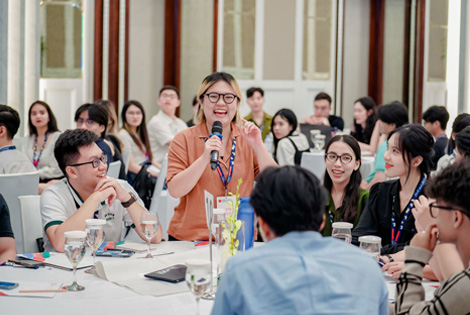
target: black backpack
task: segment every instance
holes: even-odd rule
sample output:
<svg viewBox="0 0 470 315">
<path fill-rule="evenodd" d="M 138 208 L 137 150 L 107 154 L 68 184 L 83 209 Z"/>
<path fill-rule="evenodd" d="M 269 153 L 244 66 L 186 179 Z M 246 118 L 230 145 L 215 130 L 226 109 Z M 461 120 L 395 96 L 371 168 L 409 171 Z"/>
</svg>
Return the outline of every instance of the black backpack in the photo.
<svg viewBox="0 0 470 315">
<path fill-rule="evenodd" d="M 152 175 L 147 171 L 146 165 L 144 165 L 137 174 L 131 185 L 137 193 L 144 203 L 146 209 L 149 209 L 150 207 L 156 181 L 154 180 Z"/>
<path fill-rule="evenodd" d="M 295 165 L 300 166 L 302 156 L 303 152 L 310 152 L 310 150 L 308 149 L 300 151 L 295 144 L 293 140 L 289 137 L 287 137 L 294 147 L 295 149 L 294 161 Z"/>
</svg>

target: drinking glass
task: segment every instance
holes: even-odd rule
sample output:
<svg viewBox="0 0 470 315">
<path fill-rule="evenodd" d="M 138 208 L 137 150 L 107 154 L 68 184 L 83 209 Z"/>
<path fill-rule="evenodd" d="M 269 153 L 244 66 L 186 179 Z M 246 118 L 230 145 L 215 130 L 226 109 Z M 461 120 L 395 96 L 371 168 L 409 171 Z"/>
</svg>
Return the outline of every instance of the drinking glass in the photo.
<svg viewBox="0 0 470 315">
<path fill-rule="evenodd" d="M 319 152 L 320 151 L 324 148 L 325 144 L 326 135 L 319 134 L 315 136 L 314 142 L 315 150 Z"/>
<path fill-rule="evenodd" d="M 158 230 L 158 219 L 156 213 L 144 212 L 143 212 L 141 216 L 140 225 L 141 232 L 143 233 L 147 240 L 148 247 L 147 254 L 144 258 L 153 258 L 153 257 L 150 251 L 150 243 L 151 239 L 155 236 Z"/>
<path fill-rule="evenodd" d="M 211 281 L 210 280 L 212 276 L 211 267 L 211 262 L 208 260 L 194 259 L 190 259 L 185 262 L 187 267 L 186 274 L 186 282 L 190 290 L 195 296 L 197 305 L 196 310 L 196 314 L 199 315 L 199 303 L 200 299 L 209 287 Z"/>
<path fill-rule="evenodd" d="M 106 220 L 98 219 L 88 219 L 85 221 L 86 225 L 86 241 L 88 245 L 93 251 L 92 253 L 93 257 L 93 266 L 85 271 L 87 273 L 93 273 L 93 270 L 96 269 L 96 252 L 103 242 L 105 237 L 105 233 L 103 229 L 106 224 Z"/>
<path fill-rule="evenodd" d="M 76 274 L 76 270 L 78 265 L 82 259 L 86 251 L 86 246 L 85 242 L 86 236 L 86 232 L 82 231 L 69 231 L 64 233 L 65 238 L 64 251 L 66 256 L 72 264 L 73 268 L 74 281 L 71 285 L 64 287 L 67 291 L 80 291 L 86 289 L 77 283 Z"/>
<path fill-rule="evenodd" d="M 352 236 L 351 231 L 353 227 L 353 224 L 346 222 L 334 222 L 332 225 L 333 229 L 332 230 L 332 237 L 340 239 L 344 241 L 349 244 L 351 244 L 351 242 Z"/>
<path fill-rule="evenodd" d="M 317 129 L 312 129 L 314 130 L 310 130 L 310 137 L 313 144 L 315 144 L 315 138 L 316 136 L 321 134 L 321 131 Z"/>
<path fill-rule="evenodd" d="M 365 250 L 378 262 L 380 257 L 381 243 L 381 239 L 380 237 L 371 235 L 366 235 L 368 236 L 363 236 L 359 237 L 360 247 L 361 248 Z"/>
</svg>

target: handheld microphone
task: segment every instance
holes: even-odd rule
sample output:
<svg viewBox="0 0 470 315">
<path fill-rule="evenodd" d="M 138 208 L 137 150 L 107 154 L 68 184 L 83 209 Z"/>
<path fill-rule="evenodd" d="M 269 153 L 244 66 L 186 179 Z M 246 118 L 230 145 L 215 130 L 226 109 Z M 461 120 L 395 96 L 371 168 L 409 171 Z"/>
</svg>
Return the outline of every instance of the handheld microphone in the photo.
<svg viewBox="0 0 470 315">
<path fill-rule="evenodd" d="M 217 150 L 213 150 L 211 153 L 211 158 L 210 163 L 212 171 L 213 170 L 215 170 L 217 166 L 219 156 L 219 152 Z M 214 121 L 212 128 L 212 132 L 211 130 L 212 135 L 222 135 L 222 125 L 220 121 Z"/>
</svg>

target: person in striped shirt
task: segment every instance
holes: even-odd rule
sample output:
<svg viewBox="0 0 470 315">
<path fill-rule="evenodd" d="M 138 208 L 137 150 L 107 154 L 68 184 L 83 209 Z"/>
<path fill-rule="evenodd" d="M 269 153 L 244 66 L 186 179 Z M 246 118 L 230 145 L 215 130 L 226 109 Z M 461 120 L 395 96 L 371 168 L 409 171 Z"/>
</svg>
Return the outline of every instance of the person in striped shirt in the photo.
<svg viewBox="0 0 470 315">
<path fill-rule="evenodd" d="M 425 230 L 415 235 L 405 250 L 405 263 L 403 271 L 398 280 L 396 291 L 396 302 L 394 310 L 394 314 L 470 314 L 470 269 L 469 265 L 470 257 L 470 244 L 468 240 L 470 233 L 470 177 L 470 164 L 464 162 L 449 166 L 431 180 L 427 187 L 427 194 L 437 201 L 430 204 L 429 209 L 431 217 L 435 218 L 435 222 L 429 224 Z M 466 270 L 456 272 L 441 284 L 439 288 L 435 291 L 433 299 L 429 301 L 424 300 L 424 290 L 422 286 L 423 268 L 432 257 L 434 248 L 438 242 L 454 244 Z"/>
</svg>

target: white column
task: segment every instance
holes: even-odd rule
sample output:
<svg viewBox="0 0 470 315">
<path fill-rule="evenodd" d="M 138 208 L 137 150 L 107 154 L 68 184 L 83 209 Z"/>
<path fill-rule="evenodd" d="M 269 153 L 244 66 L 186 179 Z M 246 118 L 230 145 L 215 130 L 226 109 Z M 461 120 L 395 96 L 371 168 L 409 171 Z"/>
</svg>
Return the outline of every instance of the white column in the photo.
<svg viewBox="0 0 470 315">
<path fill-rule="evenodd" d="M 23 118 L 24 122 L 23 126 L 26 128 L 27 124 L 26 122 L 28 118 L 26 117 L 30 105 L 39 98 L 39 74 L 40 56 L 39 11 L 39 0 L 25 0 L 25 21 L 24 38 L 25 42 L 24 61 L 24 98 L 23 111 L 25 114 Z"/>
<path fill-rule="evenodd" d="M 461 5 L 460 1 L 449 1 L 448 14 L 447 52 L 446 79 L 447 96 L 446 103 L 450 118 L 449 121 L 452 122 L 458 114 L 459 78 L 459 69 L 460 37 L 460 29 Z"/>
<path fill-rule="evenodd" d="M 94 79 L 93 81 L 94 65 L 94 0 L 82 0 L 83 23 L 83 27 L 82 56 L 83 63 L 82 70 L 82 101 L 85 103 L 89 103 L 93 102 L 93 95 L 94 91 L 93 87 Z"/>
<path fill-rule="evenodd" d="M 21 68 L 20 52 L 21 50 L 21 1 L 15 0 L 10 0 L 8 3 L 8 45 L 7 43 L 8 49 L 7 56 L 8 62 L 7 79 L 8 83 L 7 100 L 7 104 L 19 111 L 20 107 L 20 90 Z"/>
</svg>

